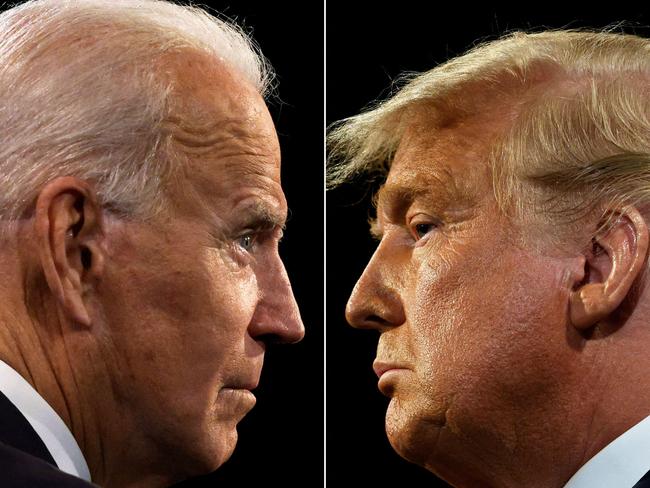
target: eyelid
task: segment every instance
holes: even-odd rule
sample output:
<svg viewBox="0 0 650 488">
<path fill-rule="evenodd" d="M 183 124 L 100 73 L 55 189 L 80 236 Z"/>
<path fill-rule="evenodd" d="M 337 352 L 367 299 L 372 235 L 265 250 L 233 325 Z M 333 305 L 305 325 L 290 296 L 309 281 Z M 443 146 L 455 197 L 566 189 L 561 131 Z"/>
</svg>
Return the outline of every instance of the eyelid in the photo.
<svg viewBox="0 0 650 488">
<path fill-rule="evenodd" d="M 422 213 L 417 213 L 407 218 L 407 227 L 411 235 L 416 243 L 420 245 L 423 242 L 420 242 L 427 238 L 431 231 L 427 232 L 427 234 L 423 236 L 420 236 L 417 234 L 416 227 L 420 225 L 424 225 L 433 227 L 434 229 L 440 227 L 440 220 L 430 215 Z"/>
<path fill-rule="evenodd" d="M 252 238 L 251 246 L 256 246 L 259 245 L 268 239 L 272 239 L 279 243 L 284 236 L 284 230 L 280 227 L 273 227 L 275 228 L 263 229 L 247 228 L 242 231 L 235 237 L 235 241 L 248 237 Z M 252 247 L 249 249 L 244 248 L 247 252 L 255 249 Z"/>
</svg>

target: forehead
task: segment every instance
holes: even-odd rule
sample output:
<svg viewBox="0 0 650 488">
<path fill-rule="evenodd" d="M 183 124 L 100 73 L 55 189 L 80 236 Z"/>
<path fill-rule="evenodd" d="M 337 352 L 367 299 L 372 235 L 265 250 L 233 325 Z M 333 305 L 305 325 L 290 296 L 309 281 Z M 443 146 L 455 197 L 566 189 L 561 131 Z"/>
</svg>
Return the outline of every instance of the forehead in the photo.
<svg viewBox="0 0 650 488">
<path fill-rule="evenodd" d="M 244 200 L 273 207 L 279 212 L 285 212 L 286 205 L 280 184 L 280 149 L 273 122 L 263 99 L 245 79 L 216 60 L 195 56 L 174 60 L 173 65 L 176 75 L 169 115 L 164 124 L 171 137 L 174 152 L 183 160 L 183 180 L 185 184 L 178 201 L 195 208 L 198 203 L 224 213 L 231 210 Z"/>
<path fill-rule="evenodd" d="M 434 193 L 439 198 L 471 198 L 491 191 L 491 172 L 488 161 L 491 142 L 495 135 L 495 129 L 489 118 L 484 116 L 475 116 L 458 119 L 446 118 L 443 122 L 439 117 L 435 117 L 424 107 L 411 109 L 407 115 L 409 120 L 395 155 L 385 184 L 379 194 L 379 203 L 393 197 L 412 198 L 422 194 Z"/>
</svg>

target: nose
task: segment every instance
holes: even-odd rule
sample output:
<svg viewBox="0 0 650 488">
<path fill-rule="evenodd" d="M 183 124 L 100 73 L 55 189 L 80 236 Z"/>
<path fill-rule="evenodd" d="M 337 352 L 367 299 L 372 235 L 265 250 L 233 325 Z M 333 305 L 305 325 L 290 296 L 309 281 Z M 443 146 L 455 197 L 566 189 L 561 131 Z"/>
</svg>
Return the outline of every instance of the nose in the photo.
<svg viewBox="0 0 650 488">
<path fill-rule="evenodd" d="M 270 266 L 266 266 L 257 273 L 257 277 L 259 289 L 259 298 L 256 310 L 249 326 L 249 333 L 254 339 L 272 343 L 296 343 L 303 339 L 305 331 L 298 307 L 284 265 L 278 255 Z"/>
<path fill-rule="evenodd" d="M 362 275 L 357 282 L 348 301 L 346 308 L 346 318 L 350 325 L 356 328 L 375 329 L 382 331 L 389 328 L 398 326 L 405 322 L 405 313 L 399 290 L 401 287 L 396 270 L 391 270 L 390 257 L 381 249 L 381 244 L 368 264 Z"/>
</svg>

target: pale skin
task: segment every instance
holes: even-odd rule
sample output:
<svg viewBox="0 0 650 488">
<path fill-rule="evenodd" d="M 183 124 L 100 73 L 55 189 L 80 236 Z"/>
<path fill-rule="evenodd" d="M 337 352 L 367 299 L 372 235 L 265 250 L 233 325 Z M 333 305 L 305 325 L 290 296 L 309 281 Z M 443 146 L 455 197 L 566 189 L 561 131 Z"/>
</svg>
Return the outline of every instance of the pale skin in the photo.
<svg viewBox="0 0 650 488">
<path fill-rule="evenodd" d="M 377 329 L 380 335 L 375 366 L 381 391 L 391 398 L 385 420 L 390 443 L 401 456 L 425 467 L 456 487 L 561 487 L 589 459 L 619 435 L 650 414 L 650 358 L 646 352 L 650 343 L 650 330 L 647 325 L 650 297 L 644 283 L 648 251 L 648 224 L 641 211 L 635 207 L 610 209 L 621 217 L 611 231 L 597 239 L 598 249 L 567 243 L 561 250 L 545 244 L 543 232 L 532 223 L 515 225 L 497 209 L 487 159 L 490 142 L 502 128 L 495 121 L 503 120 L 503 107 L 438 128 L 424 110 L 414 112 L 378 199 L 377 220 L 372 229 L 381 241 L 347 303 L 347 320 L 355 327 Z M 587 242 L 598 221 L 583 225 Z"/>
<path fill-rule="evenodd" d="M 186 159 L 175 183 L 165 188 L 171 203 L 165 212 L 146 223 L 118 218 L 99 205 L 93 183 L 68 175 L 51 180 L 40 190 L 33 213 L 21 221 L 0 252 L 0 267 L 3 275 L 0 305 L 0 357 L 28 380 L 62 418 L 76 439 L 88 463 L 94 483 L 108 487 L 163 487 L 193 475 L 209 473 L 229 458 L 237 440 L 236 425 L 256 402 L 250 391 L 257 386 L 268 342 L 298 342 L 305 332 L 278 249 L 288 208 L 280 184 L 280 155 L 276 132 L 263 100 L 241 76 L 214 59 L 188 54 L 169 60 L 167 68 L 176 78 L 171 115 L 166 123 L 176 151 Z"/>
</svg>

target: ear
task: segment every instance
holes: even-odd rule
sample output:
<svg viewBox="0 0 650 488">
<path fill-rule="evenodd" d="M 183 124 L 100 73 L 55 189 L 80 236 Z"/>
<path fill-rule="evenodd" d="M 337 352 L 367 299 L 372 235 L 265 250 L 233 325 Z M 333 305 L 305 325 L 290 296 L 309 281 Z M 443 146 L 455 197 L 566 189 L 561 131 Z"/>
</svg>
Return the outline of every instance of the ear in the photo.
<svg viewBox="0 0 650 488">
<path fill-rule="evenodd" d="M 94 281 L 101 277 L 104 265 L 102 212 L 96 201 L 95 193 L 87 182 L 74 177 L 59 177 L 48 182 L 38 195 L 36 203 L 34 229 L 41 265 L 49 288 L 65 314 L 74 321 L 85 326 L 91 326 L 91 321 L 87 307 L 87 292 Z"/>
<path fill-rule="evenodd" d="M 584 278 L 577 288 L 571 293 L 569 305 L 571 321 L 576 328 L 587 329 L 611 314 L 623 301 L 635 280 L 643 271 L 648 250 L 649 232 L 645 220 L 634 206 L 630 206 L 617 212 L 619 216 L 614 225 L 606 234 L 593 239 L 593 251 L 585 251 L 585 273 Z"/>
</svg>

